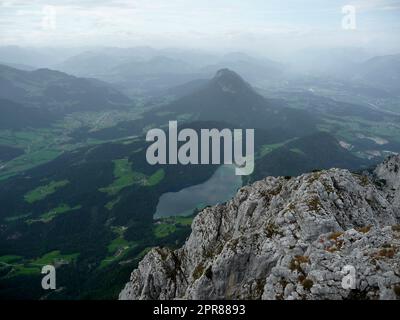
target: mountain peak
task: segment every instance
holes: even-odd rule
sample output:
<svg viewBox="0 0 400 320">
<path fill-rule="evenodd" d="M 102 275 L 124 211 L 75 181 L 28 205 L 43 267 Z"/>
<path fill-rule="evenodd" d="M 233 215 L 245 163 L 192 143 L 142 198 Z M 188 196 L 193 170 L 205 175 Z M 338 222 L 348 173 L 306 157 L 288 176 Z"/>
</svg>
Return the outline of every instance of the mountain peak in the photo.
<svg viewBox="0 0 400 320">
<path fill-rule="evenodd" d="M 212 81 L 213 83 L 218 85 L 223 91 L 233 93 L 243 90 L 243 88 L 250 89 L 251 89 L 251 87 L 240 75 L 233 71 L 229 69 L 225 68 L 226 69 L 222 69 L 218 70 Z"/>
<path fill-rule="evenodd" d="M 214 80 L 223 80 L 225 81 L 229 80 L 242 81 L 244 82 L 243 78 L 240 75 L 233 71 L 227 68 L 224 68 L 217 71 L 215 77 L 214 75 Z"/>
</svg>

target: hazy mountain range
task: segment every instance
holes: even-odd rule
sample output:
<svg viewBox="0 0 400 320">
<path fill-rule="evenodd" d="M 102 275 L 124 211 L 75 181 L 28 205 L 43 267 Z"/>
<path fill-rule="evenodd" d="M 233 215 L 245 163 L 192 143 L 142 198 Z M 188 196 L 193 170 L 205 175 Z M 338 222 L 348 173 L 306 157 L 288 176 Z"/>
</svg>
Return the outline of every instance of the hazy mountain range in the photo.
<svg viewBox="0 0 400 320">
<path fill-rule="evenodd" d="M 12 66 L 20 66 L 24 69 L 30 70 L 44 67 L 61 71 L 81 77 L 94 77 L 114 84 L 131 95 L 140 92 L 158 91 L 170 87 L 201 78 L 208 78 L 214 74 L 220 69 L 227 68 L 234 70 L 253 83 L 257 82 L 270 84 L 289 78 L 295 74 L 314 75 L 320 75 L 340 78 L 344 81 L 351 79 L 357 81 L 361 79 L 365 84 L 378 84 L 377 77 L 373 75 L 378 59 L 383 68 L 391 74 L 398 70 L 398 58 L 391 56 L 374 57 L 372 53 L 356 48 L 326 48 L 322 49 L 314 48 L 299 51 L 293 58 L 282 61 L 274 61 L 264 57 L 254 57 L 239 52 L 229 53 L 224 55 L 206 52 L 174 49 L 154 49 L 149 47 L 119 48 L 106 47 L 102 48 L 74 49 L 27 49 L 16 47 L 1 47 L 0 52 L 0 62 Z M 394 85 L 387 83 L 393 77 L 381 72 L 387 79 L 379 87 L 387 88 Z"/>
</svg>

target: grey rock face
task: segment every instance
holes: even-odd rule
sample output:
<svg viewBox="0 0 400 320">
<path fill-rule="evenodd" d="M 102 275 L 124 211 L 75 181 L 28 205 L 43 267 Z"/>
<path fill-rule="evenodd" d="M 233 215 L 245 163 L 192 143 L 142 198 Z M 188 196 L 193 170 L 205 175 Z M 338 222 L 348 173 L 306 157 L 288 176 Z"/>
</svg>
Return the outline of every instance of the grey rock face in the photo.
<svg viewBox="0 0 400 320">
<path fill-rule="evenodd" d="M 383 186 L 383 190 L 386 192 L 388 199 L 394 206 L 399 207 L 400 205 L 400 169 L 399 156 L 391 156 L 381 164 L 375 169 L 374 173 L 377 179 L 381 179 L 381 182 Z"/>
<path fill-rule="evenodd" d="M 120 295 L 120 299 L 358 299 L 400 299 L 400 237 L 399 218 L 400 156 L 390 158 L 376 168 L 373 176 L 369 177 L 353 174 L 346 170 L 335 169 L 307 174 L 294 178 L 270 177 L 240 189 L 235 197 L 227 203 L 203 210 L 194 220 L 191 234 L 183 247 L 175 251 L 165 248 L 155 248 L 145 256 Z M 342 286 L 345 266 L 353 268 L 355 272 L 353 290 Z"/>
</svg>

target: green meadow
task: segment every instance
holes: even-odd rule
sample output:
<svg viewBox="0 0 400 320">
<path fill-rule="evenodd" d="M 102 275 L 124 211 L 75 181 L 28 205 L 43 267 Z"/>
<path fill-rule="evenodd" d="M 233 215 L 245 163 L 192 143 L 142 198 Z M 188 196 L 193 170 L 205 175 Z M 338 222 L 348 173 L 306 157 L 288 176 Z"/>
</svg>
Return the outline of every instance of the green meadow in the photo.
<svg viewBox="0 0 400 320">
<path fill-rule="evenodd" d="M 48 195 L 52 194 L 57 191 L 57 189 L 61 188 L 67 185 L 70 182 L 67 180 L 64 180 L 60 181 L 53 181 L 45 185 L 40 186 L 33 190 L 27 193 L 24 198 L 28 203 L 32 203 L 45 199 Z"/>
</svg>

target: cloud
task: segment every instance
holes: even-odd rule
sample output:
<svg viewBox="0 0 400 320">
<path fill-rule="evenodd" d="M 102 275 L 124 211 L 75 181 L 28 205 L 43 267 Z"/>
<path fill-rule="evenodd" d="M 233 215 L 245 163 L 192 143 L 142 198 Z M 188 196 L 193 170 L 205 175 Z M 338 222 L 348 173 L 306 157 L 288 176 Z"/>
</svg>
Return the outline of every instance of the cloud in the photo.
<svg viewBox="0 0 400 320">
<path fill-rule="evenodd" d="M 174 45 L 223 47 L 228 45 L 247 48 L 291 44 L 330 42 L 333 38 L 337 43 L 347 41 L 347 37 L 340 28 L 342 18 L 341 9 L 344 4 L 354 4 L 360 11 L 360 30 L 352 38 L 368 39 L 375 36 L 371 30 L 379 23 L 380 32 L 386 30 L 393 33 L 395 22 L 385 18 L 400 8 L 400 0 L 303 0 L 254 0 L 250 1 L 238 0 L 64 0 L 0 0 L 0 42 L 4 43 L 44 45 L 48 44 L 81 45 L 163 45 L 170 46 Z M 57 13 L 57 30 L 43 30 L 43 10 L 44 6 L 54 6 Z"/>
<path fill-rule="evenodd" d="M 358 10 L 369 11 L 395 11 L 400 10 L 400 0 L 355 0 L 357 1 L 352 1 L 350 4 L 355 6 Z"/>
</svg>

